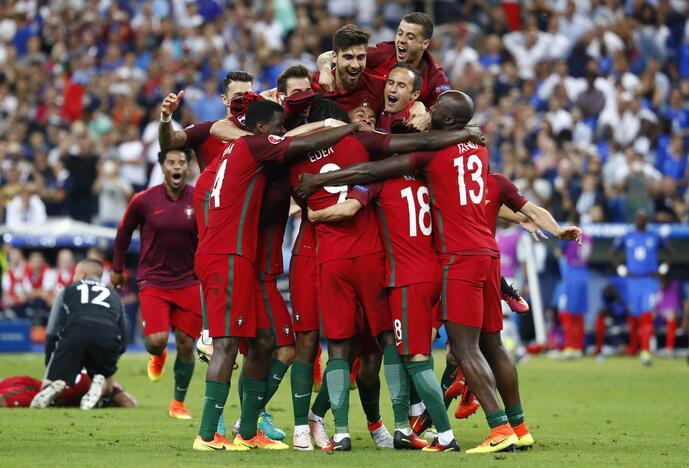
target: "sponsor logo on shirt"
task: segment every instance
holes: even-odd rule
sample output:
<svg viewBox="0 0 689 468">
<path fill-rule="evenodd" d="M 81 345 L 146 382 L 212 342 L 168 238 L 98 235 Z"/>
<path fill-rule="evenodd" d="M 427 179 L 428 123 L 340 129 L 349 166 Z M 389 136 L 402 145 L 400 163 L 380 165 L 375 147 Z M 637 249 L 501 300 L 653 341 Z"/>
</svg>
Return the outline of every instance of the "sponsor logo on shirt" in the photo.
<svg viewBox="0 0 689 468">
<path fill-rule="evenodd" d="M 277 144 L 281 143 L 284 139 L 284 137 L 275 135 L 268 135 L 268 142 L 272 144 Z"/>
<path fill-rule="evenodd" d="M 449 85 L 440 85 L 435 88 L 436 93 L 441 93 L 447 91 L 451 89 Z"/>
</svg>

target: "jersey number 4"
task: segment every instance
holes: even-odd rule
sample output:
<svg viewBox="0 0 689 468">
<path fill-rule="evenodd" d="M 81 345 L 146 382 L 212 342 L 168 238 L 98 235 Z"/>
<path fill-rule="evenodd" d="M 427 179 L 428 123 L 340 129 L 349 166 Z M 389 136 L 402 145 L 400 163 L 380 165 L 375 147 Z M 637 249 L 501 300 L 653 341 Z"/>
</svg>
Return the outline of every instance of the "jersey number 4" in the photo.
<svg viewBox="0 0 689 468">
<path fill-rule="evenodd" d="M 220 205 L 220 194 L 223 182 L 227 164 L 227 159 L 224 159 L 217 172 L 212 189 L 210 197 L 213 199 L 214 208 L 218 208 Z"/>
<path fill-rule="evenodd" d="M 481 176 L 482 174 L 482 162 L 479 156 L 474 154 L 469 156 L 465 167 L 465 157 L 463 156 L 454 159 L 454 166 L 457 167 L 458 173 L 459 200 L 461 206 L 468 205 L 467 194 L 467 189 L 465 181 L 465 172 L 470 172 L 472 181 L 478 185 L 478 190 L 470 189 L 468 192 L 469 198 L 473 204 L 479 204 L 483 202 L 484 192 L 484 181 Z"/>
<path fill-rule="evenodd" d="M 104 302 L 111 294 L 109 289 L 105 287 L 96 285 L 90 286 L 90 288 L 88 284 L 80 284 L 75 288 L 80 291 L 81 297 L 81 303 L 84 304 L 90 303 L 108 308 L 110 308 L 110 304 Z M 90 295 L 90 291 L 96 294 L 93 298 Z"/>
<path fill-rule="evenodd" d="M 409 223 L 409 237 L 416 237 L 418 232 L 417 227 L 421 230 L 422 234 L 426 236 L 430 235 L 432 231 L 431 208 L 429 203 L 430 199 L 427 187 L 423 186 L 418 188 L 416 196 L 419 206 L 418 215 L 412 187 L 408 187 L 400 191 L 402 198 L 406 199 L 408 207 Z"/>
</svg>

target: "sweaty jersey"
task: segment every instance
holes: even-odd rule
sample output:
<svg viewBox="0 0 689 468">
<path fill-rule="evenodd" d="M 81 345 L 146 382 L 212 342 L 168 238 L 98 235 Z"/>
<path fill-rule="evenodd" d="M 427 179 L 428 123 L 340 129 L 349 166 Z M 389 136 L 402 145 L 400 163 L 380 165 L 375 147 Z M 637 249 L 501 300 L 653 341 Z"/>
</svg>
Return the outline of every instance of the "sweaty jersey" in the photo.
<svg viewBox="0 0 689 468">
<path fill-rule="evenodd" d="M 419 100 L 429 107 L 435 104 L 438 96 L 442 93 L 450 89 L 449 81 L 442 68 L 435 61 L 431 54 L 426 49 L 421 58 L 419 70 L 422 76 L 422 85 Z M 386 78 L 388 74 L 397 61 L 395 46 L 394 41 L 386 41 L 373 46 L 368 47 L 367 60 L 367 67 L 372 73 Z"/>
<path fill-rule="evenodd" d="M 660 248 L 665 245 L 665 242 L 656 232 L 632 230 L 622 237 L 615 240 L 613 247 L 616 250 L 624 248 L 626 255 L 626 264 L 629 274 L 633 276 L 641 276 L 652 275 L 657 272 L 659 261 L 658 253 Z"/>
<path fill-rule="evenodd" d="M 122 272 L 124 268 L 124 261 L 134 231 L 139 227 L 141 245 L 137 273 L 137 281 L 140 289 L 151 287 L 169 289 L 185 287 L 198 282 L 194 273 L 194 254 L 197 243 L 197 230 L 193 206 L 193 187 L 186 185 L 179 199 L 173 200 L 168 196 L 165 186 L 161 184 L 134 195 L 129 204 L 117 231 L 114 248 L 112 269 L 116 272 Z"/>
<path fill-rule="evenodd" d="M 434 241 L 437 251 L 441 254 L 481 254 L 499 257 L 499 250 L 490 228 L 485 207 L 486 191 L 489 166 L 488 152 L 486 148 L 471 142 L 463 142 L 435 152 L 412 153 L 410 157 L 415 169 L 424 169 L 430 192 L 435 215 Z"/>
<path fill-rule="evenodd" d="M 381 245 L 375 213 L 369 208 L 365 208 L 351 218 L 341 222 L 316 224 L 315 229 L 317 240 L 317 259 L 320 264 L 331 260 L 357 257 L 381 251 Z M 290 175 L 292 187 L 298 185 L 300 173 L 316 174 L 345 168 L 357 163 L 370 161 L 370 153 L 384 153 L 391 136 L 372 132 L 347 136 L 332 146 L 317 149 L 308 154 L 306 159 L 291 168 Z M 350 187 L 343 185 L 341 186 L 327 186 L 319 189 L 308 198 L 307 203 L 309 208 L 315 211 L 346 201 Z M 361 187 L 361 191 L 368 192 L 368 187 Z"/>
<path fill-rule="evenodd" d="M 385 79 L 377 75 L 373 75 L 369 71 L 364 70 L 360 77 L 356 88 L 352 90 L 327 92 L 323 90 L 318 82 L 320 75 L 319 71 L 314 72 L 312 76 L 312 86 L 314 90 L 321 92 L 323 96 L 334 101 L 348 112 L 357 107 L 365 103 L 373 109 L 378 114 L 383 108 Z M 337 73 L 336 69 L 333 69 L 333 75 Z"/>
<path fill-rule="evenodd" d="M 266 186 L 266 180 L 264 163 L 284 161 L 291 138 L 272 135 L 253 135 L 243 137 L 230 144 L 223 153 L 209 198 L 208 224 L 204 236 L 200 240 L 197 254 L 235 254 L 243 256 L 254 263 L 256 259 L 258 225 L 261 205 Z"/>
<path fill-rule="evenodd" d="M 440 265 L 433 245 L 432 234 L 432 220 L 429 191 L 417 173 L 411 173 L 400 178 L 386 180 L 377 191 L 376 208 L 382 238 L 384 242 L 387 286 L 397 287 L 420 282 L 440 282 Z"/>
<path fill-rule="evenodd" d="M 492 233 L 495 235 L 497 219 L 500 208 L 503 204 L 517 214 L 528 201 L 521 193 L 517 187 L 506 177 L 501 174 L 490 172 L 488 178 L 486 188 L 486 209 L 487 219 Z"/>
</svg>

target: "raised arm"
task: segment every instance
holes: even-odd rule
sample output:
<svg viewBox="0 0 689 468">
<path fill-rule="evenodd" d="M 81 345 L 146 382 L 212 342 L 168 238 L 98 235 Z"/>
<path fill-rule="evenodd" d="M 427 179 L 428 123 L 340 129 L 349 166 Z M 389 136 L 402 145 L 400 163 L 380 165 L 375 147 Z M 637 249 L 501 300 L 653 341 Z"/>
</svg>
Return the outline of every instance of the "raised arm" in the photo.
<svg viewBox="0 0 689 468">
<path fill-rule="evenodd" d="M 486 142 L 485 138 L 481 133 L 471 129 L 467 128 L 461 130 L 445 131 L 432 131 L 423 133 L 401 134 L 392 135 L 390 139 L 386 154 L 405 153 L 420 151 L 432 151 L 437 150 L 465 141 L 470 141 L 480 145 L 485 146 Z"/>
<path fill-rule="evenodd" d="M 356 164 L 345 169 L 329 172 L 317 174 L 300 174 L 300 182 L 295 191 L 299 196 L 305 199 L 310 195 L 323 186 L 336 185 L 348 185 L 361 184 L 363 185 L 382 180 L 401 176 L 415 168 L 411 155 L 406 154 L 398 156 L 392 157 L 379 161 Z"/>
<path fill-rule="evenodd" d="M 521 209 L 520 211 L 527 216 L 540 228 L 552 233 L 562 240 L 575 241 L 581 245 L 581 239 L 583 232 L 581 228 L 577 226 L 571 226 L 564 228 L 557 223 L 557 222 L 547 210 L 528 201 Z"/>
<path fill-rule="evenodd" d="M 252 133 L 238 127 L 232 122 L 226 119 L 215 121 L 210 129 L 210 134 L 224 141 L 232 141 L 247 135 L 252 135 Z"/>
<path fill-rule="evenodd" d="M 317 60 L 317 66 L 320 73 L 319 78 L 319 83 L 323 90 L 327 92 L 331 92 L 334 91 L 335 79 L 332 71 L 332 67 L 334 60 L 334 55 L 333 51 L 327 51 L 321 54 L 320 54 Z"/>
<path fill-rule="evenodd" d="M 159 143 L 162 149 L 169 149 L 167 148 L 178 149 L 186 146 L 186 132 L 172 129 L 172 115 L 178 107 L 184 95 L 183 89 L 178 94 L 170 93 L 165 97 L 161 106 L 161 113 L 158 134 Z"/>
</svg>

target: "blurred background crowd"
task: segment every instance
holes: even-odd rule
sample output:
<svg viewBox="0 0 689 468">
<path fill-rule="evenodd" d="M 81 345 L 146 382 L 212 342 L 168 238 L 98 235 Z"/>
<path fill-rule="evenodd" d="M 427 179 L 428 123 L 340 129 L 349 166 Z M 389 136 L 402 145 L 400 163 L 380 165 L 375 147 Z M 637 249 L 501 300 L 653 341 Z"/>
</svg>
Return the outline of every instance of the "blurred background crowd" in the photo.
<svg viewBox="0 0 689 468">
<path fill-rule="evenodd" d="M 414 10 L 430 13 L 437 26 L 430 50 L 444 68 L 453 88 L 469 93 L 476 102 L 476 122 L 490 139 L 492 167 L 514 180 L 527 198 L 549 209 L 560 221 L 579 217 L 582 222 L 631 222 L 637 209 L 644 208 L 655 223 L 689 222 L 688 159 L 689 141 L 689 11 L 685 0 L 426 0 L 4 0 L 0 10 L 0 222 L 40 225 L 49 217 L 62 216 L 112 227 L 118 224 L 133 193 L 163 181 L 155 169 L 160 102 L 166 93 L 186 90 L 177 128 L 199 121 L 224 118 L 226 110 L 218 97 L 226 71 L 241 69 L 253 73 L 257 92 L 274 87 L 278 74 L 292 64 L 302 64 L 315 71 L 317 54 L 330 49 L 332 34 L 345 23 L 354 23 L 371 31 L 371 44 L 393 39 L 401 16 Z"/>
</svg>

